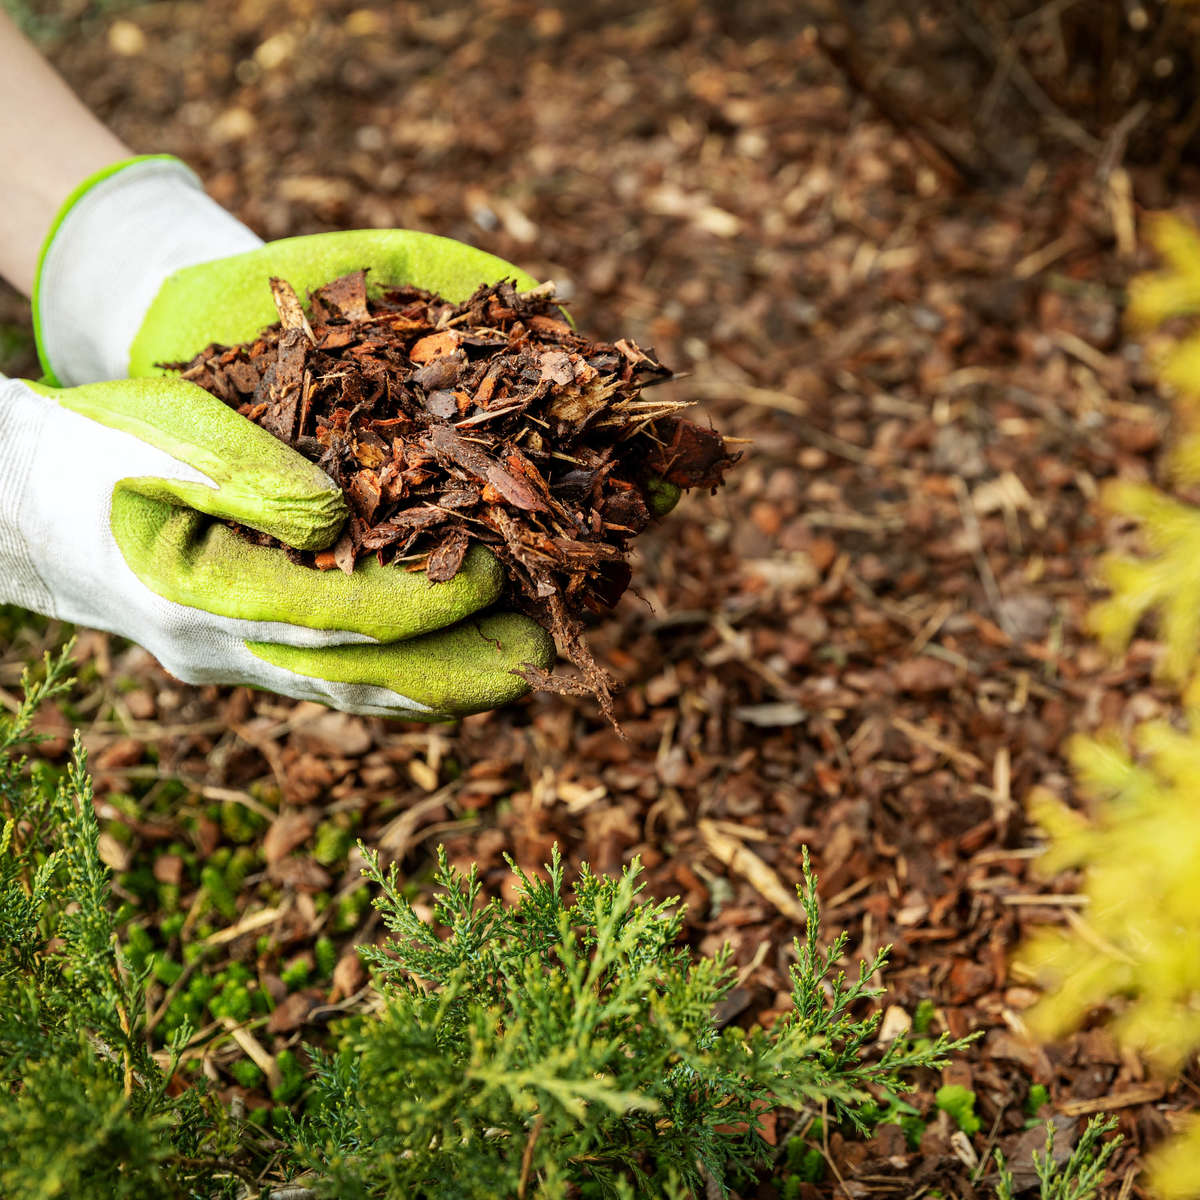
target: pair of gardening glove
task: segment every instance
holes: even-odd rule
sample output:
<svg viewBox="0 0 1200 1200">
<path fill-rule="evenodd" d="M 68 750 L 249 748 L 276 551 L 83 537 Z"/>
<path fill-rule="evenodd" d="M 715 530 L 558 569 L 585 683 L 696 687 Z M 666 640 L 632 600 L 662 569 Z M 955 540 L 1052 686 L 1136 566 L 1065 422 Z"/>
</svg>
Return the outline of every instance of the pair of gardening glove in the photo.
<svg viewBox="0 0 1200 1200">
<path fill-rule="evenodd" d="M 447 239 L 408 231 L 359 231 L 292 238 L 267 245 L 205 195 L 195 175 L 175 158 L 157 156 L 125 162 L 85 182 L 66 204 L 45 244 L 32 298 L 44 383 L 0 379 L 0 601 L 125 636 L 147 647 L 172 674 L 189 683 L 243 684 L 360 713 L 437 721 L 504 704 L 529 690 L 515 671 L 527 663 L 549 667 L 554 647 L 546 632 L 525 617 L 510 613 L 476 616 L 497 601 L 504 583 L 498 562 L 477 545 L 453 580 L 443 583 L 369 560 L 349 574 L 297 566 L 283 550 L 252 544 L 225 523 L 234 520 L 301 550 L 323 549 L 335 541 L 348 512 L 340 491 L 325 472 L 194 384 L 161 371 L 155 363 L 188 360 L 209 343 L 243 343 L 277 319 L 268 280 L 282 276 L 301 294 L 349 271 L 366 268 L 373 287 L 411 283 L 460 302 L 481 283 L 508 277 L 529 288 L 535 281 L 500 259 Z"/>
</svg>

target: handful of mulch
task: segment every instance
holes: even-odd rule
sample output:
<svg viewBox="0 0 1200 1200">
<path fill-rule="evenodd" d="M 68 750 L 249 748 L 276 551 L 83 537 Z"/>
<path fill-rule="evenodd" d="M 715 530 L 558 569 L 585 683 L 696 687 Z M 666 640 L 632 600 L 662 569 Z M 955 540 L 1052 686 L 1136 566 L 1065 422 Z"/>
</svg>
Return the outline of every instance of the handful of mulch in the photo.
<svg viewBox="0 0 1200 1200">
<path fill-rule="evenodd" d="M 561 652 L 581 670 L 587 686 L 531 668 L 525 676 L 536 687 L 595 694 L 611 720 L 611 681 L 594 661 L 582 637 L 582 614 L 612 606 L 629 584 L 628 542 L 650 522 L 659 480 L 680 488 L 718 487 L 735 459 L 718 433 L 675 416 L 684 403 L 643 398 L 641 389 L 672 377 L 667 368 L 631 342 L 601 343 L 579 335 L 563 317 L 550 284 L 519 294 L 508 281 L 481 287 L 462 305 L 413 287 L 394 288 L 368 300 L 364 270 L 335 280 L 311 293 L 311 323 L 292 288 L 283 279 L 270 281 L 281 322 L 240 347 L 209 346 L 188 363 L 168 364 L 316 463 L 344 490 L 352 515 L 334 548 L 317 554 L 289 551 L 301 563 L 350 572 L 366 554 L 426 573 L 434 583 L 454 578 L 472 541 L 487 545 L 507 569 L 513 604 L 550 629 Z M 279 545 L 260 533 L 242 530 L 256 541 Z"/>
</svg>

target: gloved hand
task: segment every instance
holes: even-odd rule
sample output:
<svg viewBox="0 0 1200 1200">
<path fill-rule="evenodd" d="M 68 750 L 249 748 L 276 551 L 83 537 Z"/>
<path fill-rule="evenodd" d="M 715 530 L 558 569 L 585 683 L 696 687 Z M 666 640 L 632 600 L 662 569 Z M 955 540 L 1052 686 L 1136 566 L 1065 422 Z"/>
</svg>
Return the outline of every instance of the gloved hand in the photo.
<svg viewBox="0 0 1200 1200">
<path fill-rule="evenodd" d="M 33 295 L 39 350 L 48 378 L 69 388 L 0 381 L 0 600 L 133 638 L 186 682 L 243 683 L 353 711 L 435 720 L 503 704 L 528 690 L 512 670 L 527 661 L 544 667 L 554 660 L 551 639 L 535 623 L 514 614 L 471 617 L 497 599 L 503 583 L 499 566 L 485 550 L 476 547 L 455 579 L 434 586 L 422 575 L 364 562 L 350 576 L 295 566 L 283 551 L 252 544 L 220 522 L 230 518 L 306 550 L 332 544 L 346 513 L 339 490 L 318 468 L 207 393 L 182 379 L 153 377 L 158 361 L 186 359 L 211 341 L 244 341 L 275 319 L 267 278 L 281 274 L 301 292 L 349 270 L 371 266 L 378 284 L 407 282 L 463 297 L 480 282 L 507 276 L 533 282 L 501 260 L 445 239 L 399 231 L 325 235 L 265 245 L 204 195 L 191 172 L 171 158 L 135 160 L 86 183 L 68 203 L 46 242 Z"/>
</svg>

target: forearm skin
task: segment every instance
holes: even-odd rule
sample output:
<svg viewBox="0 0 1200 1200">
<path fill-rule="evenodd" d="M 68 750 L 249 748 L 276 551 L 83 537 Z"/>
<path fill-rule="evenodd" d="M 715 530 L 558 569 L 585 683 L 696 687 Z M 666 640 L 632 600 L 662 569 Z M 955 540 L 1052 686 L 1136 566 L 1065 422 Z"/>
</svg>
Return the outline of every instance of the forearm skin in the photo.
<svg viewBox="0 0 1200 1200">
<path fill-rule="evenodd" d="M 57 213 L 74 188 L 84 179 L 114 162 L 131 157 L 132 151 L 88 110 L 20 32 L 11 20 L 0 10 L 0 156 L 4 161 L 4 201 L 0 208 L 0 275 L 26 296 L 31 292 L 40 248 Z"/>
</svg>

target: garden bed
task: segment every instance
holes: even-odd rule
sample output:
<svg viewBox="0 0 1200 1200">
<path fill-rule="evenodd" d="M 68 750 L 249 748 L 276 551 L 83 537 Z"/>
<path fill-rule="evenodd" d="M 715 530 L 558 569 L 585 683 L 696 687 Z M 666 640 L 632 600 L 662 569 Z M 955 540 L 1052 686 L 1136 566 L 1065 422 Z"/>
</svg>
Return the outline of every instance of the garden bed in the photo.
<svg viewBox="0 0 1200 1200">
<path fill-rule="evenodd" d="M 1040 881 L 1021 800 L 1035 782 L 1071 794 L 1061 746 L 1070 731 L 1164 710 L 1169 699 L 1150 682 L 1156 647 L 1139 641 L 1121 664 L 1109 665 L 1081 629 L 1092 566 L 1108 535 L 1093 503 L 1101 479 L 1151 473 L 1165 423 L 1139 355 L 1122 348 L 1118 305 L 1134 260 L 1132 199 L 1087 157 L 1058 159 L 997 194 L 956 192 L 832 70 L 788 4 L 750 3 L 731 15 L 659 4 L 598 27 L 586 4 L 566 12 L 517 3 L 293 12 L 280 2 L 252 10 L 223 1 L 133 9 L 57 46 L 53 57 L 80 91 L 138 149 L 186 156 L 220 199 L 267 237 L 364 225 L 413 226 L 469 240 L 561 285 L 584 327 L 608 338 L 629 334 L 686 374 L 661 394 L 699 402 L 718 429 L 754 442 L 722 493 L 690 497 L 634 550 L 639 595 L 628 594 L 589 633 L 595 655 L 618 673 L 620 740 L 589 699 L 546 695 L 445 728 L 416 729 L 247 692 L 177 685 L 139 650 L 84 634 L 84 681 L 67 719 L 84 721 L 107 827 L 106 855 L 152 931 L 173 905 L 211 945 L 204 972 L 244 964 L 278 999 L 253 1036 L 273 1059 L 369 999 L 349 946 L 376 937 L 351 842 L 358 835 L 399 859 L 414 896 L 426 897 L 434 845 L 502 888 L 505 852 L 532 867 L 556 844 L 607 872 L 640 854 L 654 894 L 685 897 L 690 940 L 708 952 L 729 939 L 743 975 L 724 1018 L 746 1025 L 778 1015 L 799 914 L 792 900 L 803 844 L 812 847 L 830 929 L 847 926 L 860 953 L 893 942 L 887 1027 L 985 1031 L 973 1049 L 912 1099 L 925 1127 L 914 1150 L 898 1126 L 881 1124 L 869 1141 L 828 1134 L 820 1195 L 982 1194 L 990 1177 L 971 1163 L 998 1144 L 1018 1170 L 1040 1138 L 1025 1131 L 1040 1084 L 1066 1127 L 1093 1111 L 1115 1111 L 1130 1142 L 1117 1158 L 1117 1182 L 1167 1129 L 1191 1084 L 1164 1091 L 1096 1029 L 1042 1050 L 1024 1037 L 1022 1015 L 1035 995 L 1008 967 L 1023 928 L 1074 913 L 1073 880 Z M 265 1086 L 237 1080 L 245 1048 L 209 1028 L 207 1058 L 220 1086 L 252 1106 L 267 1103 Z M 965 1151 L 932 1094 L 944 1082 L 973 1089 L 980 1126 Z M 189 919 L 206 863 L 226 883 L 227 900 Z M 8 649 L 5 681 L 53 630 L 24 629 Z M 790 1128 L 769 1128 L 781 1154 L 780 1187 Z"/>
</svg>

